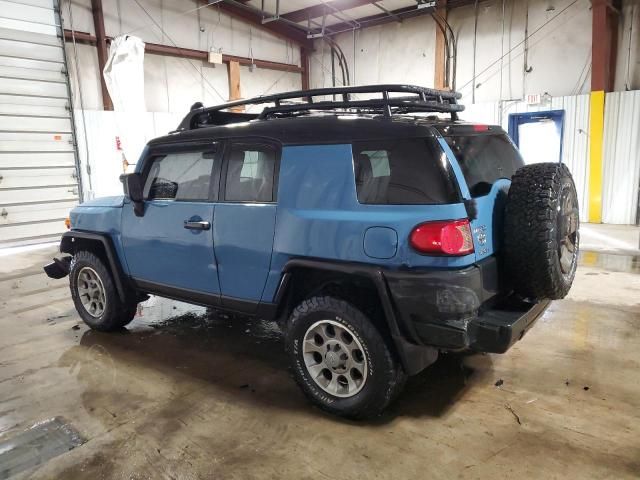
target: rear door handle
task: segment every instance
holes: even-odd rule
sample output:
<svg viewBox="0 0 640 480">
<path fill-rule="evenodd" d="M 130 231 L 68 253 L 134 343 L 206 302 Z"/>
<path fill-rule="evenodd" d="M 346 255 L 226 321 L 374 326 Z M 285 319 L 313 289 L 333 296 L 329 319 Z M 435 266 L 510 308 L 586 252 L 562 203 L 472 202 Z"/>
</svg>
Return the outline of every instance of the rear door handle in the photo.
<svg viewBox="0 0 640 480">
<path fill-rule="evenodd" d="M 193 221 L 185 220 L 184 223 L 184 228 L 186 229 L 197 230 L 208 230 L 212 227 L 211 226 L 210 222 L 204 221 Z"/>
</svg>

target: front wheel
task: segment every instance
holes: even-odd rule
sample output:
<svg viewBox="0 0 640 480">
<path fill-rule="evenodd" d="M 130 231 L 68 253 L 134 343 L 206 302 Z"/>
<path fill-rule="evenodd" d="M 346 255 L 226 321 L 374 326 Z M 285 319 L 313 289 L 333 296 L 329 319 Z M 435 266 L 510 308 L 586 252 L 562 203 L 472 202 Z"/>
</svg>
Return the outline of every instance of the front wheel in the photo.
<svg viewBox="0 0 640 480">
<path fill-rule="evenodd" d="M 71 295 L 78 314 L 90 328 L 102 331 L 111 331 L 119 329 L 131 322 L 135 315 L 137 303 L 133 301 L 125 302 L 121 301 L 110 272 L 103 263 L 94 253 L 87 251 L 77 251 L 71 262 L 69 275 Z"/>
<path fill-rule="evenodd" d="M 305 300 L 293 311 L 287 326 L 285 341 L 296 381 L 310 400 L 325 411 L 348 418 L 361 419 L 379 415 L 399 393 L 404 385 L 406 378 L 404 371 L 378 330 L 369 318 L 348 302 L 328 296 L 320 296 Z"/>
</svg>

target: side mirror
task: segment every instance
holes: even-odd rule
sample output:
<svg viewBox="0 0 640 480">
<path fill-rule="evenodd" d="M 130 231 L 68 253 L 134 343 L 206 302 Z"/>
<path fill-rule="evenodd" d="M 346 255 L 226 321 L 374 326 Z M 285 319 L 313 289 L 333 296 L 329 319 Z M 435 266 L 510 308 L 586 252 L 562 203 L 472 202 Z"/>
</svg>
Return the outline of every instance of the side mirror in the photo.
<svg viewBox="0 0 640 480">
<path fill-rule="evenodd" d="M 131 174 L 122 175 L 121 179 L 123 183 L 124 194 L 131 199 L 134 205 L 134 211 L 137 216 L 143 216 L 144 212 L 143 193 L 143 187 L 139 173 L 129 173 Z"/>
</svg>

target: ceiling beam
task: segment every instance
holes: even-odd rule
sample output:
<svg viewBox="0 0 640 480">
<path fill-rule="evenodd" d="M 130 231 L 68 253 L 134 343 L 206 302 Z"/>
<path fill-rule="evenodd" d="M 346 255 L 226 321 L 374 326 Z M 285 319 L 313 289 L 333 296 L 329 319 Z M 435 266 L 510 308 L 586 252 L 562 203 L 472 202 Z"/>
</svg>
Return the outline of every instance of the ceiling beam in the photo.
<svg viewBox="0 0 640 480">
<path fill-rule="evenodd" d="M 384 24 L 397 21 L 398 17 L 404 19 L 431 13 L 431 9 L 426 8 L 418 9 L 414 6 L 410 6 L 390 11 L 391 15 L 384 13 L 354 19 L 360 24 L 360 28 L 365 28 Z M 334 33 L 339 33 L 345 31 L 349 31 L 353 30 L 353 25 L 348 22 L 340 22 L 342 23 L 333 24 L 326 26 Z"/>
<path fill-rule="evenodd" d="M 211 6 L 219 9 L 225 14 L 268 32 L 280 38 L 292 41 L 305 48 L 309 49 L 313 49 L 313 41 L 307 38 L 306 32 L 302 29 L 276 21 L 262 24 L 262 15 L 252 7 L 244 6 L 241 2 L 232 0 L 226 0 Z M 204 0 L 203 3 L 209 3 Z"/>
<path fill-rule="evenodd" d="M 342 11 L 374 3 L 375 0 L 333 0 L 316 5 L 282 14 L 281 17 L 294 22 L 301 22 L 331 14 Z"/>
<path fill-rule="evenodd" d="M 145 53 L 197 60 L 208 61 L 209 52 L 205 51 L 151 43 L 145 43 Z M 222 59 L 223 63 L 235 62 L 241 65 L 249 66 L 254 65 L 259 68 L 303 74 L 305 68 L 297 65 L 258 59 L 252 59 L 245 57 L 223 54 Z M 77 31 L 73 32 L 65 28 L 64 32 L 65 40 L 69 41 L 73 41 L 75 36 L 75 41 L 81 43 L 85 43 L 93 45 L 97 45 L 97 38 L 89 33 Z M 106 36 L 106 42 L 110 42 L 112 39 Z"/>
<path fill-rule="evenodd" d="M 433 9 L 429 8 L 423 8 L 419 9 L 415 6 L 410 6 L 392 10 L 387 13 L 382 13 L 365 17 L 356 18 L 351 22 L 343 22 L 327 25 L 330 35 L 353 30 L 353 22 L 358 22 L 360 28 L 366 28 L 385 24 L 398 21 L 398 19 L 402 20 L 433 13 Z M 475 0 L 437 0 L 437 9 L 445 5 L 448 11 L 457 8 L 475 4 Z M 479 0 L 479 3 L 483 3 L 487 0 Z"/>
</svg>

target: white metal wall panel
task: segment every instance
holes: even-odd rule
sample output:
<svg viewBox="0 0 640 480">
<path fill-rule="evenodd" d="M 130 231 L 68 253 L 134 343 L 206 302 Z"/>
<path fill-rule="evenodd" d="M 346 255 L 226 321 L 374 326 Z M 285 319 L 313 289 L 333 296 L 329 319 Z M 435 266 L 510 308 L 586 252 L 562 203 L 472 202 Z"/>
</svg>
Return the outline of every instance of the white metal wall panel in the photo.
<svg viewBox="0 0 640 480">
<path fill-rule="evenodd" d="M 131 158 L 127 159 L 130 165 L 129 172 L 134 167 L 145 144 L 151 139 L 165 135 L 174 130 L 182 119 L 183 115 L 163 112 L 148 112 L 133 114 L 124 114 L 119 112 L 90 110 L 85 111 L 84 119 L 81 111 L 77 110 L 75 116 L 79 155 L 83 180 L 85 199 L 96 197 L 122 194 L 122 185 L 118 178 L 123 172 L 123 151 L 117 150 L 116 136 L 124 143 L 129 139 L 122 136 L 121 131 L 128 125 L 134 124 L 138 126 L 133 133 L 140 138 L 131 138 L 139 148 L 131 154 Z M 85 143 L 85 126 L 88 143 L 88 149 Z M 90 179 L 87 173 L 90 169 L 91 173 Z M 127 122 L 124 117 L 130 117 Z"/>
<path fill-rule="evenodd" d="M 36 153 L 28 152 L 0 152 L 0 170 L 4 169 L 19 168 L 36 168 L 40 169 L 45 168 L 70 167 L 75 167 L 75 157 L 73 152 L 40 152 Z"/>
<path fill-rule="evenodd" d="M 59 20 L 52 0 L 0 0 L 0 247 L 46 240 L 58 235 L 64 230 L 63 220 L 78 200 L 79 192 L 68 83 L 62 39 L 59 33 Z"/>
<path fill-rule="evenodd" d="M 562 160 L 569 168 L 573 176 L 577 189 L 581 221 L 588 221 L 589 151 L 589 95 L 568 96 L 554 97 L 550 103 L 537 105 L 529 105 L 525 102 L 503 102 L 502 123 L 503 128 L 508 129 L 509 114 L 516 113 L 533 112 L 553 110 L 564 110 L 564 123 L 562 153 Z"/>
<path fill-rule="evenodd" d="M 623 224 L 635 224 L 638 205 L 638 191 L 640 184 L 640 91 L 606 93 L 605 101 L 604 137 L 603 152 L 603 206 L 602 219 L 604 223 Z"/>
<path fill-rule="evenodd" d="M 59 202 L 52 202 L 45 205 L 35 204 L 14 205 L 0 208 L 0 226 L 8 225 L 30 223 L 42 221 L 51 221 L 51 219 L 63 219 L 67 217 L 69 210 L 75 206 L 76 202 L 72 201 L 63 201 Z"/>
<path fill-rule="evenodd" d="M 43 205 L 53 201 L 72 200 L 77 200 L 78 196 L 78 191 L 77 187 L 68 187 L 44 187 L 36 188 L 0 189 L 0 211 L 11 206 L 26 203 Z"/>
<path fill-rule="evenodd" d="M 0 0 L 0 17 L 7 19 L 33 23 L 56 27 L 57 23 L 52 1 L 42 2 L 40 6 L 29 5 L 20 1 L 14 1 Z"/>
<path fill-rule="evenodd" d="M 530 105 L 525 102 L 494 102 L 481 103 L 466 105 L 465 110 L 460 116 L 463 120 L 491 124 L 501 124 L 505 130 L 508 130 L 509 114 L 515 113 L 532 112 L 551 110 L 565 110 L 562 152 L 563 161 L 572 172 L 578 193 L 581 221 L 588 221 L 588 184 L 589 146 L 588 130 L 589 122 L 589 95 L 554 97 L 550 104 L 536 105 Z"/>
<path fill-rule="evenodd" d="M 0 92 L 0 114 L 37 114 L 61 117 L 70 116 L 70 112 L 68 109 L 68 98 L 35 97 L 4 94 Z"/>
</svg>

